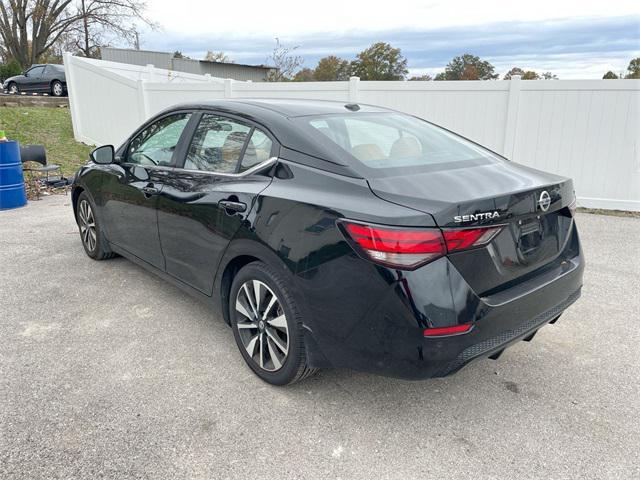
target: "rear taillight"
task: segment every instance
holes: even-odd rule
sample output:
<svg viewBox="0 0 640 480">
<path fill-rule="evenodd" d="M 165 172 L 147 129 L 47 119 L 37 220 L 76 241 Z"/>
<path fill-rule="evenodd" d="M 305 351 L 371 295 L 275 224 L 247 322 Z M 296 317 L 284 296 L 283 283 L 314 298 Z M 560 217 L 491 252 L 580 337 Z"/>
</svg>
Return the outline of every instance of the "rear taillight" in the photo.
<svg viewBox="0 0 640 480">
<path fill-rule="evenodd" d="M 496 227 L 465 229 L 448 229 L 443 231 L 437 228 L 407 228 L 372 225 L 340 221 L 339 225 L 344 234 L 359 254 L 377 263 L 395 268 L 412 270 L 449 253 L 476 247 L 487 244 L 500 231 L 501 227 Z"/>
<path fill-rule="evenodd" d="M 502 227 L 496 227 L 461 229 L 452 229 L 444 230 L 443 233 L 448 252 L 452 252 L 476 247 L 484 245 L 490 242 L 495 237 Z"/>
<path fill-rule="evenodd" d="M 412 269 L 442 256 L 447 252 L 442 235 L 439 229 L 411 229 L 376 226 L 346 222 L 342 222 L 343 231 L 357 246 L 366 257 L 377 263 L 404 269 Z"/>
</svg>

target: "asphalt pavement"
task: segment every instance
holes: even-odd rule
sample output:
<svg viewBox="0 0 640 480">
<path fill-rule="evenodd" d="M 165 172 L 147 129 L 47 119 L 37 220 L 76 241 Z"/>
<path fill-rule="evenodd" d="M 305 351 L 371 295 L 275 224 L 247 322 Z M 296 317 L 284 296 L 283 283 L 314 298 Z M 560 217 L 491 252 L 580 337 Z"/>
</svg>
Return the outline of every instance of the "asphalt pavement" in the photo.
<svg viewBox="0 0 640 480">
<path fill-rule="evenodd" d="M 640 478 L 640 219 L 580 214 L 577 219 L 588 264 L 582 298 L 553 325 L 545 326 L 531 343 L 521 342 L 508 350 L 496 361 L 482 358 L 446 379 L 412 382 L 341 370 L 327 370 L 297 385 L 280 389 L 261 382 L 244 364 L 229 328 L 204 305 L 121 257 L 97 263 L 85 256 L 71 212 L 69 196 L 52 196 L 15 210 L 0 212 L 0 475 L 1 479 L 88 478 L 212 479 L 245 478 L 482 479 L 486 478 L 621 479 Z"/>
</svg>

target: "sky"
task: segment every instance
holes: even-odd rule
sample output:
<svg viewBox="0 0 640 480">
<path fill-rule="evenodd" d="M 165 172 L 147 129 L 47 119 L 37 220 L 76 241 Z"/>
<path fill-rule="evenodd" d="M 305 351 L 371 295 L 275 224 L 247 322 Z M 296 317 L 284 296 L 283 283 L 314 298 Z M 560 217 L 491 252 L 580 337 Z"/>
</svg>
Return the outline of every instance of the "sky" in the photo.
<svg viewBox="0 0 640 480">
<path fill-rule="evenodd" d="M 617 73 L 625 70 L 631 58 L 640 56 L 640 0 L 536 0 L 532 2 L 492 0 L 396 0 L 390 1 L 322 0 L 311 2 L 288 0 L 239 0 L 224 2 L 212 0 L 185 0 L 179 4 L 174 0 L 147 0 L 147 16 L 159 24 L 159 30 L 143 30 L 141 49 L 172 51 L 178 50 L 193 58 L 202 58 L 207 50 L 222 51 L 238 63 L 265 64 L 277 36 L 284 45 L 296 48 L 295 53 L 305 59 L 303 66 L 313 68 L 319 59 L 328 55 L 337 55 L 350 60 L 360 51 L 377 41 L 384 41 L 400 48 L 407 59 L 410 75 L 441 72 L 452 57 L 466 53 L 471 53 L 491 62 L 501 76 L 513 67 L 552 72 L 562 79 L 579 79 L 600 78 L 608 69 Z"/>
</svg>

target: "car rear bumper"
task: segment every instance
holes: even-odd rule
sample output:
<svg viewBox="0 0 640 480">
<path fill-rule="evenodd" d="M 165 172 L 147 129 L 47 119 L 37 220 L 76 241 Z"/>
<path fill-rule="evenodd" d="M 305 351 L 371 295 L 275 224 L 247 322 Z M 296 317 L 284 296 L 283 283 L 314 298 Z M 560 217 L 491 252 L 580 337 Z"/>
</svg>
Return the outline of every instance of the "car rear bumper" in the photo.
<svg viewBox="0 0 640 480">
<path fill-rule="evenodd" d="M 475 359 L 489 356 L 493 354 L 500 353 L 507 347 L 536 333 L 538 329 L 547 324 L 554 321 L 571 305 L 580 297 L 581 289 L 578 289 L 557 305 L 521 323 L 506 320 L 494 319 L 495 325 L 485 328 L 487 322 L 483 321 L 481 326 L 477 326 L 467 339 L 468 346 L 461 351 L 452 359 L 434 372 L 433 377 L 443 377 L 454 373 L 470 362 Z M 495 323 L 499 325 L 497 329 Z"/>
<path fill-rule="evenodd" d="M 342 299 L 339 310 L 313 301 L 321 295 L 307 289 L 314 320 L 308 327 L 306 338 L 311 365 L 320 367 L 327 366 L 353 369 L 408 379 L 421 379 L 451 375 L 474 359 L 493 355 L 516 342 L 529 337 L 546 324 L 555 320 L 580 297 L 584 263 L 576 233 L 573 248 L 527 280 L 491 296 L 479 297 L 468 285 L 447 258 L 442 258 L 417 273 L 384 271 L 377 267 L 367 275 L 354 273 L 357 277 L 350 281 L 343 277 L 347 284 L 362 285 L 360 292 L 349 291 Z M 424 337 L 425 327 L 452 325 L 473 322 L 473 328 L 467 333 L 443 337 Z M 366 312 L 354 319 L 357 301 L 360 305 L 369 303 Z M 373 274 L 383 279 L 384 287 L 374 280 Z"/>
</svg>

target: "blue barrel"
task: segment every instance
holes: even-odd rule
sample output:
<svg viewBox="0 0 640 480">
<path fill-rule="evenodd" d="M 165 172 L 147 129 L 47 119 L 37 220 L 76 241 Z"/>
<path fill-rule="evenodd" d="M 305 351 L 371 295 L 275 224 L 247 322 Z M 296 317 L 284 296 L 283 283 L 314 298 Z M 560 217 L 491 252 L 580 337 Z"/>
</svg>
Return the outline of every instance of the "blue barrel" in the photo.
<svg viewBox="0 0 640 480">
<path fill-rule="evenodd" d="M 0 142 L 0 210 L 10 209 L 23 206 L 27 203 L 26 192 L 23 177 L 23 173 L 19 145 L 18 141 L 9 141 L 7 142 Z"/>
</svg>

